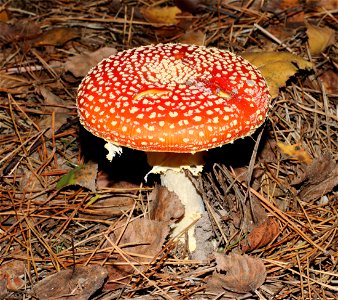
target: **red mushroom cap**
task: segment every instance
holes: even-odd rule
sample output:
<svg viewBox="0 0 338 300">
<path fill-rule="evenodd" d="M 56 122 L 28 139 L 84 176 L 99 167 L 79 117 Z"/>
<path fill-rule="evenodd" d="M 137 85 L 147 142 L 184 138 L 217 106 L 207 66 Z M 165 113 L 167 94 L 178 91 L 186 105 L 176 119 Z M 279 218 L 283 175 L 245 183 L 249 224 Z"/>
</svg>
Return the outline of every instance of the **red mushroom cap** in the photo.
<svg viewBox="0 0 338 300">
<path fill-rule="evenodd" d="M 259 71 L 244 59 L 230 52 L 201 46 L 178 44 L 160 44 L 140 47 L 124 51 L 105 59 L 92 69 L 82 82 L 78 91 L 77 104 L 81 123 L 87 130 L 113 144 L 146 151 L 177 152 L 196 152 L 220 146 L 250 134 L 264 122 L 269 108 L 270 98 L 266 82 Z"/>
</svg>

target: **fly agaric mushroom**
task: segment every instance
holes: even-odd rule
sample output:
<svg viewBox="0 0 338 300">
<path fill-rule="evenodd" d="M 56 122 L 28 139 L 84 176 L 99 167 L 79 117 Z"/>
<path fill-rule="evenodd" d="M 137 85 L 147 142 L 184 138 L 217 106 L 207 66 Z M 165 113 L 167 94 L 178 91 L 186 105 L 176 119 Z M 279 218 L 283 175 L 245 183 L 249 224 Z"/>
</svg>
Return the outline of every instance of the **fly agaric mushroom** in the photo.
<svg viewBox="0 0 338 300">
<path fill-rule="evenodd" d="M 186 212 L 183 228 L 200 217 L 204 210 L 203 202 L 193 185 L 180 169 L 195 166 L 191 169 L 196 175 L 203 167 L 197 152 L 221 146 L 242 137 L 249 135 L 264 122 L 269 108 L 270 98 L 266 82 L 259 71 L 243 58 L 227 51 L 201 46 L 178 44 L 157 44 L 126 50 L 101 61 L 83 80 L 78 91 L 77 103 L 80 121 L 87 130 L 108 142 L 108 158 L 112 159 L 115 153 L 121 153 L 121 146 L 145 151 L 149 153 L 157 152 L 166 153 L 165 159 L 161 159 L 160 167 L 154 165 L 154 170 L 162 173 L 161 180 L 184 201 Z M 194 233 L 189 231 L 189 250 L 193 251 L 195 246 Z M 184 158 L 177 164 L 177 156 L 174 152 Z M 150 157 L 150 163 L 156 161 L 157 157 Z M 166 171 L 164 167 L 170 169 L 175 171 Z"/>
</svg>

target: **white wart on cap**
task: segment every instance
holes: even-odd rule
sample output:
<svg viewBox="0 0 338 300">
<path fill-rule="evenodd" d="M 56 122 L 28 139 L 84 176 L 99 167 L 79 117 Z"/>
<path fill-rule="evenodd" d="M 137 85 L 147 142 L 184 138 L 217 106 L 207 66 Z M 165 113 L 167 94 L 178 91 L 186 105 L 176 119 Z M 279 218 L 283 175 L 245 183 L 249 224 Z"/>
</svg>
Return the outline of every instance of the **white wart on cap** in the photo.
<svg viewBox="0 0 338 300">
<path fill-rule="evenodd" d="M 87 130 L 113 144 L 146 151 L 175 152 L 195 152 L 217 147 L 250 134 L 264 122 L 269 108 L 270 98 L 266 82 L 259 71 L 244 59 L 230 52 L 201 46 L 178 44 L 160 44 L 140 47 L 121 52 L 104 60 L 91 70 L 83 80 L 78 91 L 77 104 L 81 123 Z"/>
</svg>

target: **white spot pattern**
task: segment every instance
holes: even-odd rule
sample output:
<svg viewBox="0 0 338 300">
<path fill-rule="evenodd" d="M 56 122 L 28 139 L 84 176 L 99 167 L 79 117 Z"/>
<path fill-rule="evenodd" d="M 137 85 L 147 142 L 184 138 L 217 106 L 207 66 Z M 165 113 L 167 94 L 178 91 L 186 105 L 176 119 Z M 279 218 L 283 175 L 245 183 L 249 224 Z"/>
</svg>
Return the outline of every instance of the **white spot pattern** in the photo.
<svg viewBox="0 0 338 300">
<path fill-rule="evenodd" d="M 77 101 L 79 115 L 81 123 L 94 134 L 114 144 L 149 151 L 188 152 L 195 152 L 219 146 L 250 134 L 265 121 L 270 102 L 270 97 L 266 83 L 260 72 L 244 59 L 228 51 L 200 46 L 177 44 L 158 44 L 126 50 L 104 60 L 91 70 L 79 86 Z"/>
</svg>

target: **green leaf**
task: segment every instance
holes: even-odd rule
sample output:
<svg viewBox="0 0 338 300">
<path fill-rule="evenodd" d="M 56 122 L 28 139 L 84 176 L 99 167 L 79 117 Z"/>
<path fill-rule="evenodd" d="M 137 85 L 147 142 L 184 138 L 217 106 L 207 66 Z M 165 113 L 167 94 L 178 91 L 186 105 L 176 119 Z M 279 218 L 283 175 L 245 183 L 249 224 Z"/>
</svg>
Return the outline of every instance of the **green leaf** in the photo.
<svg viewBox="0 0 338 300">
<path fill-rule="evenodd" d="M 93 192 L 97 191 L 96 190 L 96 183 L 97 171 L 98 167 L 96 163 L 92 162 L 88 162 L 87 164 L 81 165 L 71 170 L 66 174 L 62 176 L 56 185 L 56 189 L 60 190 L 61 189 L 67 186 L 69 186 L 78 185 L 88 189 Z"/>
</svg>

